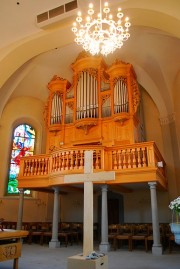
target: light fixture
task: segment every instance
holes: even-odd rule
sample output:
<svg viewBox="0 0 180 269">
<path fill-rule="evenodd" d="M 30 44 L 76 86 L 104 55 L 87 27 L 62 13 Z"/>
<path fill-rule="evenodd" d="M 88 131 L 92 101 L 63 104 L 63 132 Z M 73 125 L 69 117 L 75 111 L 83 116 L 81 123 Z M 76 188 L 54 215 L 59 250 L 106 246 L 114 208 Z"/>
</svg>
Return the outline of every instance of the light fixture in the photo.
<svg viewBox="0 0 180 269">
<path fill-rule="evenodd" d="M 93 18 L 94 13 L 93 4 L 91 3 L 89 4 L 88 15 L 83 25 L 83 18 L 82 20 L 81 12 L 79 12 L 75 22 L 73 24 L 72 30 L 76 36 L 75 41 L 78 45 L 82 45 L 84 50 L 88 51 L 93 55 L 100 53 L 105 56 L 109 54 L 114 52 L 118 48 L 122 48 L 123 42 L 127 40 L 130 36 L 129 32 L 130 22 L 127 16 L 124 21 L 124 26 L 122 21 L 124 15 L 121 10 L 121 8 L 118 8 L 117 17 L 117 22 L 113 20 L 112 16 L 110 13 L 110 9 L 108 6 L 108 2 L 104 3 L 104 7 L 102 10 L 101 4 L 101 0 L 100 1 L 100 12 L 96 18 Z"/>
</svg>

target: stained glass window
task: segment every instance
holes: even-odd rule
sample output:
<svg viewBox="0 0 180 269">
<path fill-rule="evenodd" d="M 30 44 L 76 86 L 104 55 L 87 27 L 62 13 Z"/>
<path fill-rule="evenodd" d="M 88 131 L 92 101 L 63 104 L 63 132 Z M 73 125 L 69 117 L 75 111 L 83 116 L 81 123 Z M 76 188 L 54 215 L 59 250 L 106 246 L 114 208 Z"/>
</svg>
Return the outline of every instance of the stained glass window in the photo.
<svg viewBox="0 0 180 269">
<path fill-rule="evenodd" d="M 7 190 L 8 194 L 17 194 L 19 193 L 17 185 L 18 185 L 17 177 L 19 172 L 20 164 L 20 158 L 24 156 L 32 156 L 34 152 L 35 140 L 35 130 L 30 126 L 26 124 L 22 124 L 15 128 L 13 136 L 11 156 L 10 163 L 9 175 L 8 180 L 8 188 Z M 27 190 L 25 193 L 30 195 L 30 191 Z"/>
</svg>

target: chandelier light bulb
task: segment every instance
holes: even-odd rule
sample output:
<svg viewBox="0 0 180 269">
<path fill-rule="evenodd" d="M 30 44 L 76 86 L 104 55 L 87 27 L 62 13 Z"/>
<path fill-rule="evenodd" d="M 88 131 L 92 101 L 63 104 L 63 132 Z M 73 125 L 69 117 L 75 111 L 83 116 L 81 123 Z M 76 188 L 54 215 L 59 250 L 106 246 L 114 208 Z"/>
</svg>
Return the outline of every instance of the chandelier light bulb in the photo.
<svg viewBox="0 0 180 269">
<path fill-rule="evenodd" d="M 113 16 L 110 14 L 110 9 L 106 1 L 102 10 L 100 9 L 100 13 L 93 19 L 94 11 L 92 2 L 89 4 L 88 15 L 85 19 L 83 19 L 80 11 L 77 16 L 76 21 L 73 25 L 72 30 L 75 35 L 75 42 L 80 45 L 85 49 L 83 50 L 89 51 L 93 56 L 100 53 L 105 56 L 109 54 L 114 52 L 118 48 L 122 48 L 123 42 L 127 40 L 130 36 L 129 32 L 129 28 L 131 25 L 127 16 L 124 20 L 123 15 L 121 8 L 118 8 L 117 15 L 118 21 L 113 20 Z M 101 8 L 101 0 L 100 1 L 100 6 Z"/>
</svg>

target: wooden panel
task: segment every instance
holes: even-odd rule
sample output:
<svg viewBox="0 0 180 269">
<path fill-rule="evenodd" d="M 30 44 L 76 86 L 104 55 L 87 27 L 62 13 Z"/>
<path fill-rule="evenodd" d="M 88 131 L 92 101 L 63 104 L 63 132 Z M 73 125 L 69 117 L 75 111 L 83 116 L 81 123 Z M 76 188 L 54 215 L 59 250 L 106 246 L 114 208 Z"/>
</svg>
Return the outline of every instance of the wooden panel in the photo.
<svg viewBox="0 0 180 269">
<path fill-rule="evenodd" d="M 21 255 L 21 243 L 19 242 L 17 243 L 12 243 L 0 245 L 0 262 L 5 261 L 10 259 L 14 259 L 20 257 Z"/>
</svg>

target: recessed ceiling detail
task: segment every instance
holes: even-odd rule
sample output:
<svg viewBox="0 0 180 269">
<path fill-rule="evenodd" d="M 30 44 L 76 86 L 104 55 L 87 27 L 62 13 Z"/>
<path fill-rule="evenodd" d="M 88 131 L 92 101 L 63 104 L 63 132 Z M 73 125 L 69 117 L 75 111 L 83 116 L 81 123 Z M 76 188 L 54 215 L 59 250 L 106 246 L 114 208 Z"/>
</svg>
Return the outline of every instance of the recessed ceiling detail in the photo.
<svg viewBox="0 0 180 269">
<path fill-rule="evenodd" d="M 70 16 L 70 15 L 74 14 L 74 11 L 76 11 L 78 7 L 78 5 L 77 0 L 73 0 L 75 1 L 68 2 L 63 5 L 57 7 L 42 13 L 37 15 L 36 20 L 37 24 L 40 28 L 47 27 L 47 26 L 57 22 L 65 18 Z"/>
</svg>

